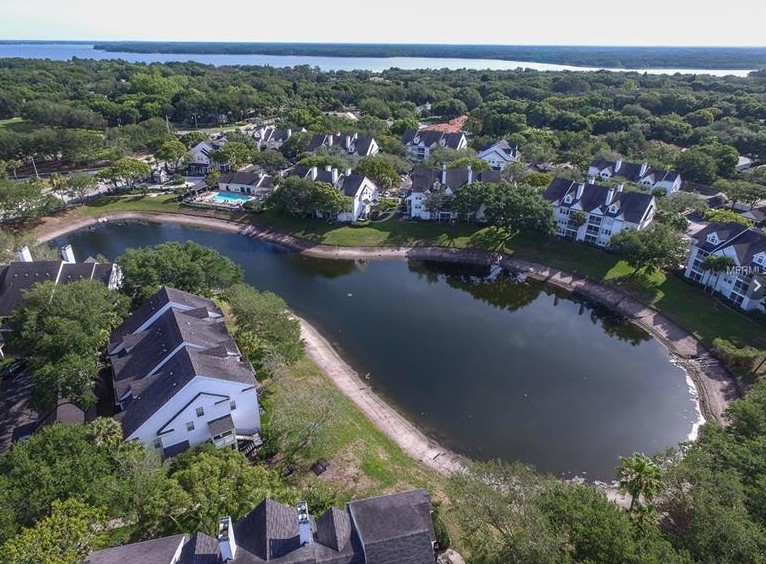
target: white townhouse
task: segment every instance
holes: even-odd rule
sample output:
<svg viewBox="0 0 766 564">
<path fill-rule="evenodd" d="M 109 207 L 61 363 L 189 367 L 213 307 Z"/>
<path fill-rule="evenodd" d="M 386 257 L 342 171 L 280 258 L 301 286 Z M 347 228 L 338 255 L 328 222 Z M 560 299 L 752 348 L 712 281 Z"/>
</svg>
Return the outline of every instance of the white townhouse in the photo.
<svg viewBox="0 0 766 564">
<path fill-rule="evenodd" d="M 652 222 L 656 209 L 656 200 L 651 194 L 623 191 L 622 186 L 614 188 L 592 184 L 585 184 L 556 177 L 544 192 L 544 197 L 553 207 L 557 235 L 602 246 L 606 246 L 614 234 L 626 229 L 644 229 Z M 585 214 L 585 222 L 579 225 L 572 219 L 576 211 Z"/>
<path fill-rule="evenodd" d="M 338 220 L 344 222 L 352 222 L 368 218 L 374 204 L 378 203 L 379 195 L 379 190 L 375 183 L 364 175 L 350 173 L 342 176 L 340 183 L 340 190 L 342 194 L 351 200 L 351 210 L 342 213 L 338 215 Z"/>
<path fill-rule="evenodd" d="M 404 132 L 401 139 L 411 160 L 420 161 L 427 159 L 433 149 L 439 147 L 445 147 L 458 150 L 466 148 L 468 145 L 465 134 L 461 132 L 451 133 L 425 129 L 417 130 L 411 129 Z"/>
<path fill-rule="evenodd" d="M 242 171 L 224 174 L 219 177 L 218 182 L 219 190 L 263 197 L 267 196 L 273 189 L 273 178 L 269 175 L 260 172 Z"/>
<path fill-rule="evenodd" d="M 226 136 L 220 136 L 214 139 L 202 141 L 190 149 L 188 153 L 188 157 L 187 168 L 191 176 L 205 176 L 211 168 L 216 168 L 222 170 L 227 167 L 224 165 L 220 166 L 211 159 L 212 153 L 223 147 L 227 142 Z"/>
<path fill-rule="evenodd" d="M 367 218 L 373 205 L 377 203 L 379 198 L 379 189 L 375 183 L 365 176 L 353 173 L 350 168 L 343 172 L 328 165 L 323 169 L 316 167 L 305 167 L 295 166 L 288 176 L 296 176 L 316 182 L 324 182 L 333 186 L 343 195 L 350 199 L 350 209 L 340 213 L 337 217 L 337 221 L 351 222 Z"/>
<path fill-rule="evenodd" d="M 338 148 L 346 156 L 364 157 L 376 155 L 379 151 L 379 147 L 375 139 L 369 136 L 360 136 L 356 133 L 347 135 L 339 133 L 334 134 L 314 134 L 307 145 L 307 152 L 314 153 L 321 148 L 328 149 Z"/>
<path fill-rule="evenodd" d="M 291 128 L 281 129 L 271 125 L 256 128 L 253 132 L 252 137 L 261 150 L 272 149 L 278 149 L 289 139 L 295 134 L 306 132 L 306 128 Z"/>
<path fill-rule="evenodd" d="M 441 193 L 447 197 L 452 197 L 460 187 L 478 182 L 500 183 L 501 179 L 499 171 L 482 171 L 474 172 L 469 164 L 464 168 L 448 169 L 444 163 L 441 169 L 436 168 L 416 167 L 411 174 L 412 186 L 405 200 L 407 213 L 413 218 L 428 220 L 451 220 L 457 218 L 457 213 L 449 209 L 441 209 L 437 211 L 428 209 L 428 200 L 434 193 Z M 476 210 L 478 216 L 480 210 Z"/>
<path fill-rule="evenodd" d="M 108 351 L 113 369 L 115 402 L 122 411 L 116 416 L 122 425 L 125 441 L 138 440 L 167 457 L 207 441 L 219 448 L 226 447 L 248 450 L 255 446 L 261 428 L 256 378 L 251 365 L 241 357 L 241 353 L 227 329 L 221 312 L 211 300 L 164 286 L 111 334 Z"/>
<path fill-rule="evenodd" d="M 502 170 L 507 164 L 518 161 L 520 157 L 520 153 L 517 146 L 512 146 L 504 139 L 481 148 L 476 156 L 488 163 L 493 170 Z"/>
<path fill-rule="evenodd" d="M 686 278 L 710 288 L 743 309 L 764 311 L 764 285 L 766 285 L 766 235 L 758 231 L 733 222 L 725 224 L 710 224 L 693 236 L 684 274 Z M 725 256 L 732 259 L 734 266 L 730 271 L 716 272 L 704 269 L 704 260 L 711 255 Z"/>
<path fill-rule="evenodd" d="M 620 177 L 647 189 L 663 188 L 668 195 L 680 189 L 682 182 L 681 176 L 677 172 L 650 168 L 648 163 L 634 163 L 621 160 L 612 161 L 599 158 L 591 163 L 588 170 L 588 177 L 596 179 L 608 179 L 614 177 Z"/>
</svg>

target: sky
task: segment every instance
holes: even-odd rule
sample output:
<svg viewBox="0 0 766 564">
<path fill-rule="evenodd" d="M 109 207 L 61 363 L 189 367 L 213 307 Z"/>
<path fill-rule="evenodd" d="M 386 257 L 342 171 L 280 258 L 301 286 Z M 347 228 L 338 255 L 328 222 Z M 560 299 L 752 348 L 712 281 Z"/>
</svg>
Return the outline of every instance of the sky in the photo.
<svg viewBox="0 0 766 564">
<path fill-rule="evenodd" d="M 119 40 L 386 43 L 424 43 L 534 45 L 613 45 L 766 46 L 766 32 L 762 24 L 766 16 L 766 2 L 759 0 L 719 3 L 690 0 L 641 0 L 630 2 L 615 0 L 496 0 L 487 2 L 402 0 L 119 0 L 0 0 L 0 39 Z"/>
</svg>

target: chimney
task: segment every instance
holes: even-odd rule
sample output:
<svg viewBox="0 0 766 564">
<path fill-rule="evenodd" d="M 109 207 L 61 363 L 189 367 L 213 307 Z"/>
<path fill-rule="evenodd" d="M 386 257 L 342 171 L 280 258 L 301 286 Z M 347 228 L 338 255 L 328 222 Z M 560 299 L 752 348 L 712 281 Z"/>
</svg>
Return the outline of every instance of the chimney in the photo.
<svg viewBox="0 0 766 564">
<path fill-rule="evenodd" d="M 310 178 L 312 181 L 316 180 L 318 172 L 318 170 L 316 166 L 314 166 L 309 170 Z"/>
<path fill-rule="evenodd" d="M 443 185 L 446 184 L 447 168 L 447 167 L 446 163 L 443 163 L 442 166 L 441 178 L 441 182 Z"/>
<path fill-rule="evenodd" d="M 612 202 L 614 198 L 615 193 L 615 189 L 611 187 L 608 191 L 605 204 L 607 206 L 609 206 Z"/>
<path fill-rule="evenodd" d="M 332 184 L 335 186 L 338 182 L 339 176 L 339 172 L 337 168 L 332 168 L 331 171 Z M 329 169 L 332 167 L 326 167 Z"/>
<path fill-rule="evenodd" d="M 472 166 L 468 163 L 466 167 L 467 169 L 467 184 L 471 184 L 473 179 L 473 175 Z"/>
<path fill-rule="evenodd" d="M 31 253 L 28 246 L 24 246 L 18 251 L 17 255 L 18 261 L 23 262 L 33 262 L 33 257 L 32 259 Z"/>
<path fill-rule="evenodd" d="M 619 159 L 615 162 L 614 173 L 617 173 L 620 169 L 623 161 L 621 160 L 623 159 Z"/>
<path fill-rule="evenodd" d="M 648 163 L 644 162 L 645 163 L 642 163 L 639 174 L 640 178 L 641 176 L 642 178 L 647 171 L 648 169 Z"/>
<path fill-rule="evenodd" d="M 291 137 L 292 133 L 291 127 L 286 130 L 286 137 L 289 139 Z"/>
<path fill-rule="evenodd" d="M 67 245 L 60 248 L 62 260 L 67 263 L 76 263 L 76 261 L 73 250 L 71 245 Z"/>
<path fill-rule="evenodd" d="M 301 501 L 296 505 L 298 522 L 299 540 L 301 546 L 304 546 L 313 542 L 313 541 L 307 503 L 306 501 Z"/>
<path fill-rule="evenodd" d="M 352 170 L 351 168 L 347 168 L 345 172 L 345 176 L 347 177 L 351 175 L 352 174 Z"/>
<path fill-rule="evenodd" d="M 581 199 L 582 195 L 583 195 L 584 189 L 585 184 L 579 183 L 577 185 L 577 189 L 575 199 L 577 200 Z"/>
<path fill-rule="evenodd" d="M 618 192 L 622 192 L 624 187 L 624 184 L 621 183 L 617 186 L 616 191 Z"/>
<path fill-rule="evenodd" d="M 231 518 L 229 515 L 219 520 L 218 533 L 218 541 L 221 558 L 223 562 L 233 561 L 236 555 L 237 550 Z"/>
<path fill-rule="evenodd" d="M 334 137 L 333 135 L 328 135 L 326 136 L 327 146 L 330 147 L 333 145 Z"/>
</svg>

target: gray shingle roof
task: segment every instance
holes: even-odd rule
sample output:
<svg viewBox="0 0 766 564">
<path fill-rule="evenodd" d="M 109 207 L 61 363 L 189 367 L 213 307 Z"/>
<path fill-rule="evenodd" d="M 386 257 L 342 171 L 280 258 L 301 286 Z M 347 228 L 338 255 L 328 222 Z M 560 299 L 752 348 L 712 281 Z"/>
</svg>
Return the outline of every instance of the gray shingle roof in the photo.
<svg viewBox="0 0 766 564">
<path fill-rule="evenodd" d="M 163 451 L 163 458 L 170 458 L 184 452 L 190 448 L 190 444 L 188 440 L 184 440 L 164 448 Z"/>
<path fill-rule="evenodd" d="M 205 308 L 209 311 L 222 316 L 220 311 L 212 300 L 173 288 L 163 286 L 151 297 L 146 301 L 118 327 L 114 330 L 111 336 L 108 350 L 112 351 L 122 340 L 126 336 L 133 333 L 155 314 L 170 303 L 179 304 L 182 308 L 191 309 Z"/>
<path fill-rule="evenodd" d="M 616 217 L 622 215 L 626 221 L 637 224 L 641 222 L 649 209 L 653 204 L 654 198 L 650 193 L 618 191 L 605 186 L 593 184 L 585 184 L 579 199 L 577 197 L 578 183 L 567 179 L 555 178 L 546 190 L 544 196 L 551 204 L 558 206 L 571 207 L 579 203 L 583 211 L 589 213 L 597 211 L 607 217 Z M 567 204 L 563 199 L 569 194 L 572 198 L 572 202 Z M 611 192 L 612 198 L 608 207 L 606 203 Z M 616 211 L 610 209 L 614 204 Z"/>
<path fill-rule="evenodd" d="M 218 436 L 228 431 L 233 431 L 235 428 L 234 423 L 230 414 L 221 417 L 207 422 L 209 432 L 211 436 Z"/>
<path fill-rule="evenodd" d="M 219 564 L 221 560 L 220 555 L 218 540 L 203 533 L 197 533 L 188 540 L 183 549 L 178 564 Z M 128 561 L 123 564 L 131 564 Z"/>
<path fill-rule="evenodd" d="M 433 147 L 439 145 L 444 140 L 444 146 L 455 149 L 459 147 L 461 141 L 464 136 L 464 133 L 448 133 L 439 131 L 427 130 L 421 130 L 409 129 L 403 133 L 401 140 L 404 145 L 422 145 L 426 147 Z M 416 138 L 420 141 L 415 143 Z"/>
<path fill-rule="evenodd" d="M 351 197 L 355 197 L 364 182 L 366 178 L 364 175 L 356 174 L 352 174 L 348 176 L 344 176 L 342 183 L 341 192 L 345 195 Z"/>
<path fill-rule="evenodd" d="M 439 168 L 434 168 L 416 167 L 413 171 L 411 176 L 412 182 L 411 190 L 414 192 L 425 192 L 432 189 L 437 183 L 442 184 L 442 175 L 443 170 Z M 469 172 L 467 168 L 446 169 L 446 181 L 441 188 L 449 187 L 453 192 L 462 186 L 468 183 Z M 482 171 L 472 171 L 472 182 L 480 182 L 499 183 L 501 180 L 501 175 L 499 171 L 480 170 Z"/>
<path fill-rule="evenodd" d="M 348 512 L 341 511 L 334 507 L 332 507 L 316 521 L 316 537 L 318 542 L 336 551 L 341 551 L 350 544 L 352 531 L 350 518 Z"/>
<path fill-rule="evenodd" d="M 6 265 L 0 265 L 0 317 L 9 316 L 22 305 L 24 292 L 30 289 L 35 283 L 50 281 L 61 283 L 66 283 L 86 279 L 93 279 L 107 283 L 115 266 L 111 263 L 99 264 L 94 262 L 84 263 L 65 263 L 61 261 L 34 261 L 32 262 L 12 262 Z"/>
<path fill-rule="evenodd" d="M 85 564 L 169 564 L 174 556 L 184 543 L 189 539 L 184 533 L 172 536 L 119 546 L 91 553 L 85 560 Z"/>
<path fill-rule="evenodd" d="M 710 253 L 731 247 L 736 255 L 739 266 L 754 266 L 753 257 L 762 252 L 766 252 L 766 235 L 756 230 L 741 225 L 735 222 L 730 222 L 726 224 L 710 224 L 698 232 L 693 237 L 696 241 L 696 246 Z M 708 242 L 707 236 L 715 232 L 720 242 L 716 245 Z"/>
<path fill-rule="evenodd" d="M 356 530 L 363 545 L 367 561 L 376 563 L 421 564 L 433 562 L 435 558 L 433 547 L 435 536 L 430 514 L 431 504 L 426 490 L 413 490 L 405 492 L 350 502 L 348 509 Z"/>
</svg>

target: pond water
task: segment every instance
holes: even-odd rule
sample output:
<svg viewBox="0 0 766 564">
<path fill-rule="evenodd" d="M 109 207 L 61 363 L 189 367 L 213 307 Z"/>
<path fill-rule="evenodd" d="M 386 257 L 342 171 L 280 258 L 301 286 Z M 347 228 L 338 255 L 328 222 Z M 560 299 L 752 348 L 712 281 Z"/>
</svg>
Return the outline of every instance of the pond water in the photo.
<svg viewBox="0 0 766 564">
<path fill-rule="evenodd" d="M 315 324 L 379 394 L 427 433 L 451 449 L 477 459 L 499 458 L 523 461 L 560 476 L 612 480 L 619 456 L 640 452 L 653 453 L 686 439 L 700 416 L 684 370 L 672 364 L 662 345 L 640 329 L 573 295 L 536 282 L 517 280 L 513 275 L 481 267 L 403 261 L 346 261 L 310 259 L 246 236 L 171 224 L 111 222 L 59 238 L 51 244 L 72 244 L 79 261 L 100 254 L 113 260 L 127 248 L 190 240 L 215 248 L 243 266 L 248 284 L 280 294 L 297 313 Z"/>
</svg>

